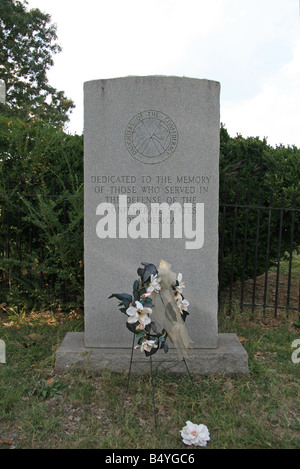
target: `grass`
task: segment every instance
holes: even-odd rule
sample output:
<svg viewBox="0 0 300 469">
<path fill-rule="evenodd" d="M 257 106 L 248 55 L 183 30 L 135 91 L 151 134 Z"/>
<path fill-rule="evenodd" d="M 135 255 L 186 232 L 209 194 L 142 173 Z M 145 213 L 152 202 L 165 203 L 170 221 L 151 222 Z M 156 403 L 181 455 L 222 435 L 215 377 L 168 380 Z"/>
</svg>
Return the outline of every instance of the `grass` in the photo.
<svg viewBox="0 0 300 469">
<path fill-rule="evenodd" d="M 106 370 L 98 374 L 85 370 L 75 370 L 63 375 L 56 375 L 54 371 L 55 353 L 67 331 L 83 331 L 83 319 L 80 313 L 72 312 L 64 315 L 50 312 L 25 314 L 16 310 L 3 311 L 0 320 L 0 338 L 5 341 L 7 364 L 0 364 L 0 448 L 34 449 L 100 449 L 196 449 L 187 447 L 182 443 L 180 431 L 187 420 L 207 425 L 211 438 L 206 449 L 260 448 L 295 449 L 300 447 L 299 406 L 299 385 L 300 363 L 292 363 L 292 342 L 300 335 L 293 318 L 280 317 L 271 321 L 257 313 L 255 317 L 237 314 L 229 316 L 220 312 L 219 331 L 237 333 L 249 356 L 250 377 L 195 376 L 193 385 L 187 377 L 170 374 L 160 375 L 156 378 L 155 395 L 158 426 L 154 427 L 151 382 L 148 376 L 131 378 L 129 392 L 126 393 L 127 373 L 113 373 Z"/>
<path fill-rule="evenodd" d="M 295 252 L 294 252 L 292 256 L 291 269 L 291 277 L 299 280 L 300 270 L 300 255 Z M 290 263 L 289 265 L 289 259 L 280 262 L 279 269 L 281 275 L 286 276 L 289 274 Z M 274 271 L 273 272 L 277 271 L 277 266 L 270 267 L 270 271 Z M 286 254 L 287 258 L 289 257 L 287 252 Z"/>
</svg>

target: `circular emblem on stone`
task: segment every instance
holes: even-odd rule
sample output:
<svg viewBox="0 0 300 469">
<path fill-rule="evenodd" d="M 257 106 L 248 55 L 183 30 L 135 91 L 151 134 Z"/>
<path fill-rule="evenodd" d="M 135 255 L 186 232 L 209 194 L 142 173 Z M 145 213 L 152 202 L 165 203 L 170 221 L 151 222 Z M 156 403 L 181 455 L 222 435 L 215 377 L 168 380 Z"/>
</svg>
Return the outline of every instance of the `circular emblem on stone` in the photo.
<svg viewBox="0 0 300 469">
<path fill-rule="evenodd" d="M 125 141 L 127 149 L 132 156 L 139 161 L 148 164 L 154 164 L 163 162 L 170 157 L 177 147 L 178 139 L 178 134 L 176 126 L 170 117 L 159 111 L 150 110 L 141 112 L 132 118 L 126 127 L 125 136 Z"/>
</svg>

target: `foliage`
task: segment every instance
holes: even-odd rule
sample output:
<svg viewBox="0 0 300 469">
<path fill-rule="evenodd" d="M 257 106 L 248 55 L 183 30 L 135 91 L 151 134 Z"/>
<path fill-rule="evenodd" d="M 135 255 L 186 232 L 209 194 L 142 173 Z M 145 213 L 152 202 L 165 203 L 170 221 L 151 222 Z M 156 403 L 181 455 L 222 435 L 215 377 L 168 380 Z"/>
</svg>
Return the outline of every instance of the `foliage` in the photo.
<svg viewBox="0 0 300 469">
<path fill-rule="evenodd" d="M 11 297 L 16 301 L 25 300 L 29 307 L 36 302 L 56 303 L 69 300 L 81 304 L 83 292 L 83 153 L 82 137 L 68 135 L 50 125 L 37 121 L 25 123 L 17 119 L 0 118 L 0 174 L 1 178 L 0 187 L 1 208 L 0 219 L 0 230 L 2 235 L 0 241 L 0 267 L 2 271 L 2 289 L 9 291 L 9 297 L 1 298 L 6 301 Z"/>
<path fill-rule="evenodd" d="M 65 134 L 61 129 L 56 129 L 53 125 L 38 121 L 25 122 L 19 119 L 0 116 L 0 172 L 2 184 L 9 178 L 13 181 L 20 180 L 24 184 L 29 184 L 30 179 L 42 184 L 44 189 L 49 195 L 53 190 L 52 181 L 55 176 L 59 181 L 61 186 L 68 185 L 77 188 L 83 181 L 83 136 Z"/>
<path fill-rule="evenodd" d="M 234 138 L 230 137 L 225 127 L 221 124 L 220 135 L 220 191 L 223 198 L 226 192 L 227 200 L 234 200 L 237 192 L 238 193 L 240 202 L 246 202 L 248 193 L 253 193 L 257 194 L 260 188 L 267 197 L 271 191 L 277 196 L 276 200 L 280 200 L 281 194 L 284 191 L 287 198 L 291 202 L 294 192 L 299 193 L 300 187 L 300 149 L 294 146 L 286 146 L 281 145 L 274 148 L 267 144 L 267 140 L 252 137 L 244 138 L 240 135 Z"/>
<path fill-rule="evenodd" d="M 300 150 L 295 147 L 286 147 L 282 146 L 274 148 L 268 145 L 266 140 L 250 137 L 246 139 L 239 135 L 235 138 L 231 138 L 223 125 L 221 129 L 220 154 L 220 202 L 221 206 L 219 223 L 220 231 L 220 256 L 222 256 L 222 267 L 220 275 L 221 286 L 227 286 L 231 280 L 253 277 L 262 273 L 270 266 L 274 264 L 284 255 L 298 249 L 300 245 L 299 214 L 283 208 L 296 208 L 300 190 Z M 292 215 L 294 218 L 294 239 L 291 240 Z M 277 241 L 281 235 L 281 244 Z M 270 210 L 274 207 L 281 210 Z M 243 208 L 239 205 L 249 206 Z"/>
<path fill-rule="evenodd" d="M 267 168 L 264 157 L 264 153 L 268 146 L 266 140 L 261 141 L 259 138 L 252 137 L 245 139 L 240 135 L 235 138 L 231 138 L 224 126 L 221 126 L 220 135 L 220 191 L 223 198 L 226 191 L 228 200 L 234 200 L 237 191 L 240 197 L 241 203 L 246 201 L 247 190 L 256 193 L 263 181 Z"/>
<path fill-rule="evenodd" d="M 0 112 L 4 115 L 18 117 L 25 120 L 36 118 L 60 127 L 68 120 L 68 113 L 74 106 L 71 100 L 66 98 L 63 91 L 58 91 L 48 83 L 47 72 L 53 64 L 53 55 L 60 52 L 61 48 L 57 43 L 56 26 L 50 23 L 51 17 L 37 9 L 26 10 L 27 2 L 22 3 L 17 0 L 1 0 L 0 7 L 0 78 L 4 80 L 6 85 L 6 105 L 0 105 Z"/>
<path fill-rule="evenodd" d="M 64 386 L 58 377 L 52 378 L 51 378 L 47 380 L 43 378 L 37 379 L 35 377 L 32 379 L 34 388 L 31 394 L 35 394 L 39 397 L 43 399 L 56 398 L 60 395 L 62 395 Z"/>
</svg>

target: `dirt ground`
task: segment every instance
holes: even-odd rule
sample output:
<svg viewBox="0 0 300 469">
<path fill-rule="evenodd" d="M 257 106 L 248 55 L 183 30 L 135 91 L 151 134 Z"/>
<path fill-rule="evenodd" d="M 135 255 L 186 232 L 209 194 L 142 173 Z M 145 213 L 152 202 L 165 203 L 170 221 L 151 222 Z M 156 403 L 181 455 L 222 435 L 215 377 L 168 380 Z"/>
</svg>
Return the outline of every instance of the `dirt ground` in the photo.
<svg viewBox="0 0 300 469">
<path fill-rule="evenodd" d="M 288 317 L 296 321 L 300 319 L 300 274 L 291 278 L 289 286 L 288 281 L 288 275 L 280 274 L 277 280 L 277 271 L 269 271 L 266 282 L 265 274 L 258 276 L 255 281 L 252 279 L 245 280 L 244 287 L 240 281 L 234 283 L 232 290 L 232 305 L 240 305 L 243 286 L 243 306 L 241 308 L 242 311 L 257 312 L 262 311 L 265 321 L 270 322 L 270 325 L 275 325 L 281 317 L 283 320 Z M 221 296 L 220 304 L 227 304 L 230 300 L 230 292 L 228 288 Z M 267 286 L 265 295 L 265 285 Z"/>
</svg>

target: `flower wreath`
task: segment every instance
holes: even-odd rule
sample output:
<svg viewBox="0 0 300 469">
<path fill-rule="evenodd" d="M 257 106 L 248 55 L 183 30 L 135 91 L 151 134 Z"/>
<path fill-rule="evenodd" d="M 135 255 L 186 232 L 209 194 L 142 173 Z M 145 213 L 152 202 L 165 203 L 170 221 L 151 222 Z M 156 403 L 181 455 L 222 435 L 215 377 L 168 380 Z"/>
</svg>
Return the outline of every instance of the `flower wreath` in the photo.
<svg viewBox="0 0 300 469">
<path fill-rule="evenodd" d="M 126 326 L 131 332 L 135 334 L 138 341 L 136 348 L 140 347 L 142 352 L 144 351 L 146 356 L 152 355 L 162 348 L 166 354 L 168 351 L 168 346 L 166 342 L 168 337 L 168 332 L 164 329 L 160 332 L 158 331 L 155 323 L 151 318 L 152 308 L 155 308 L 154 298 L 155 294 L 159 294 L 161 289 L 159 273 L 155 265 L 153 264 L 142 262 L 143 268 L 138 268 L 137 272 L 140 278 L 133 283 L 133 295 L 125 293 L 117 294 L 112 294 L 109 298 L 115 297 L 120 301 L 119 306 L 121 306 L 119 310 L 127 316 Z M 184 282 L 182 279 L 182 274 L 178 273 L 175 283 L 170 286 L 172 290 L 177 307 L 183 321 L 185 322 L 188 313 L 187 309 L 190 303 L 183 297 Z"/>
</svg>

